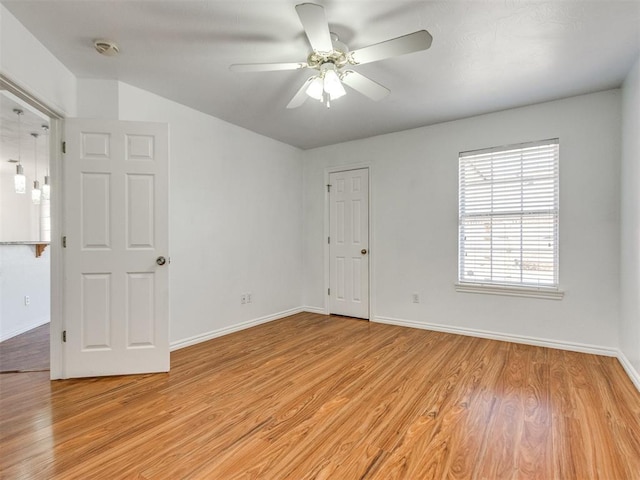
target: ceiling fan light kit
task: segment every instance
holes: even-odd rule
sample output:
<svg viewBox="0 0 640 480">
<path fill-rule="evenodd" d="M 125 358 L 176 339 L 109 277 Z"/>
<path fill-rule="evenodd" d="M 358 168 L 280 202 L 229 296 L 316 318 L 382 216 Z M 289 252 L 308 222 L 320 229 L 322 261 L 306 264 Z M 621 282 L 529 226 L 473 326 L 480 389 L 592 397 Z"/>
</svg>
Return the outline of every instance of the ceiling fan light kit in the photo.
<svg viewBox="0 0 640 480">
<path fill-rule="evenodd" d="M 346 95 L 344 84 L 373 100 L 378 101 L 387 96 L 390 90 L 365 76 L 352 70 L 342 70 L 349 65 L 357 65 L 374 62 L 397 56 L 428 49 L 432 42 L 432 37 L 425 29 L 352 51 L 341 41 L 335 33 L 330 32 L 324 9 L 321 5 L 310 3 L 303 3 L 296 6 L 296 10 L 312 49 L 305 62 L 287 63 L 232 64 L 230 70 L 236 72 L 257 72 L 304 69 L 316 69 L 319 73 L 307 79 L 288 104 L 286 108 L 296 108 L 302 105 L 307 97 L 322 101 L 329 109 L 331 101 Z"/>
<path fill-rule="evenodd" d="M 329 62 L 322 64 L 320 71 L 320 75 L 311 77 L 311 81 L 305 91 L 308 96 L 312 98 L 320 101 L 326 104 L 327 108 L 331 107 L 329 102 L 345 95 L 346 92 L 342 84 L 340 76 L 338 75 L 336 66 Z"/>
</svg>

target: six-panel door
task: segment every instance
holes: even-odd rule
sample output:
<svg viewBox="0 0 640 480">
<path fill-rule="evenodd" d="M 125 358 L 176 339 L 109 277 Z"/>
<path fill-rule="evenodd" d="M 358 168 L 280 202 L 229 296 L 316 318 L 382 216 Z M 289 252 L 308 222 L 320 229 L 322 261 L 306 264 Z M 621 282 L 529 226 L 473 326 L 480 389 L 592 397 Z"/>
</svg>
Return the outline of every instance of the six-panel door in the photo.
<svg viewBox="0 0 640 480">
<path fill-rule="evenodd" d="M 67 342 L 65 346 L 65 377 L 76 377 L 169 371 L 168 310 L 168 264 L 158 265 L 157 257 L 168 257 L 168 130 L 167 124 L 113 121 L 68 119 L 65 123 L 66 153 L 63 160 L 64 178 L 64 233 L 67 247 L 63 249 L 64 261 L 64 320 Z"/>
<path fill-rule="evenodd" d="M 329 249 L 330 259 L 330 291 L 329 300 L 330 313 L 369 319 L 369 191 L 368 168 L 330 173 L 330 245 Z"/>
</svg>

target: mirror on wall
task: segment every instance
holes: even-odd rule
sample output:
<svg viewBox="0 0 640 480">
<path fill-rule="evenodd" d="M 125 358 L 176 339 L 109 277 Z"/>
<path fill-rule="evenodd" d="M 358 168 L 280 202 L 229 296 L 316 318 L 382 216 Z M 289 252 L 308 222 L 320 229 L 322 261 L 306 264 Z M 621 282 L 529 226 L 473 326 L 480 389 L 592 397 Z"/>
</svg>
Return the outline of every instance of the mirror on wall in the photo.
<svg viewBox="0 0 640 480">
<path fill-rule="evenodd" d="M 45 176 L 49 175 L 50 138 L 49 133 L 50 119 L 6 90 L 0 90 L 0 242 L 50 242 L 50 202 L 42 192 L 45 182 Z M 22 170 L 25 176 L 25 193 L 16 193 L 15 180 L 18 162 L 22 165 Z M 33 198 L 32 191 L 37 180 L 41 198 L 38 204 Z M 16 111 L 23 112 L 19 115 Z"/>
</svg>

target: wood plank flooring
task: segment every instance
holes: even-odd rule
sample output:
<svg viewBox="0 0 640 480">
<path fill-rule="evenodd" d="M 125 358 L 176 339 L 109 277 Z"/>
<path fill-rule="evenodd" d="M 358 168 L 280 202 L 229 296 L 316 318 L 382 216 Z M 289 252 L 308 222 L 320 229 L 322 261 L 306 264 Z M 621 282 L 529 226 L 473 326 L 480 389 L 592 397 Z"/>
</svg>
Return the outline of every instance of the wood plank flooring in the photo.
<svg viewBox="0 0 640 480">
<path fill-rule="evenodd" d="M 640 396 L 616 359 L 366 322 L 346 318 L 303 313 L 171 353 L 171 373 L 49 382 L 47 372 L 0 375 L 0 477 L 4 479 L 367 479 L 608 479 L 640 479 Z"/>
<path fill-rule="evenodd" d="M 50 366 L 50 339 L 49 334 L 50 327 L 48 323 L 4 341 L 0 343 L 0 373 L 11 372 L 20 372 L 49 370 Z"/>
</svg>

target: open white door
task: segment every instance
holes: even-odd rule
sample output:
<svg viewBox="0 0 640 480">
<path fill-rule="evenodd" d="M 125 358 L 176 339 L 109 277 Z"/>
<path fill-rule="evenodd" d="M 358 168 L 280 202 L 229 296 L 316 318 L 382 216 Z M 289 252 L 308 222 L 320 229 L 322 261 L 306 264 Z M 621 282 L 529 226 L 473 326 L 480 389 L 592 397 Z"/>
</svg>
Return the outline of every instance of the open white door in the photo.
<svg viewBox="0 0 640 480">
<path fill-rule="evenodd" d="M 168 126 L 164 124 L 120 121 L 67 119 L 65 123 L 66 152 L 62 162 L 64 181 L 63 216 L 64 324 L 66 339 L 64 350 L 65 377 L 80 377 L 169 371 L 168 301 Z"/>
<path fill-rule="evenodd" d="M 330 313 L 369 319 L 369 189 L 368 168 L 330 173 L 329 179 L 330 187 L 329 195 L 330 207 L 329 219 L 330 223 L 330 244 L 329 248 L 330 262 L 330 280 L 329 303 Z"/>
</svg>

